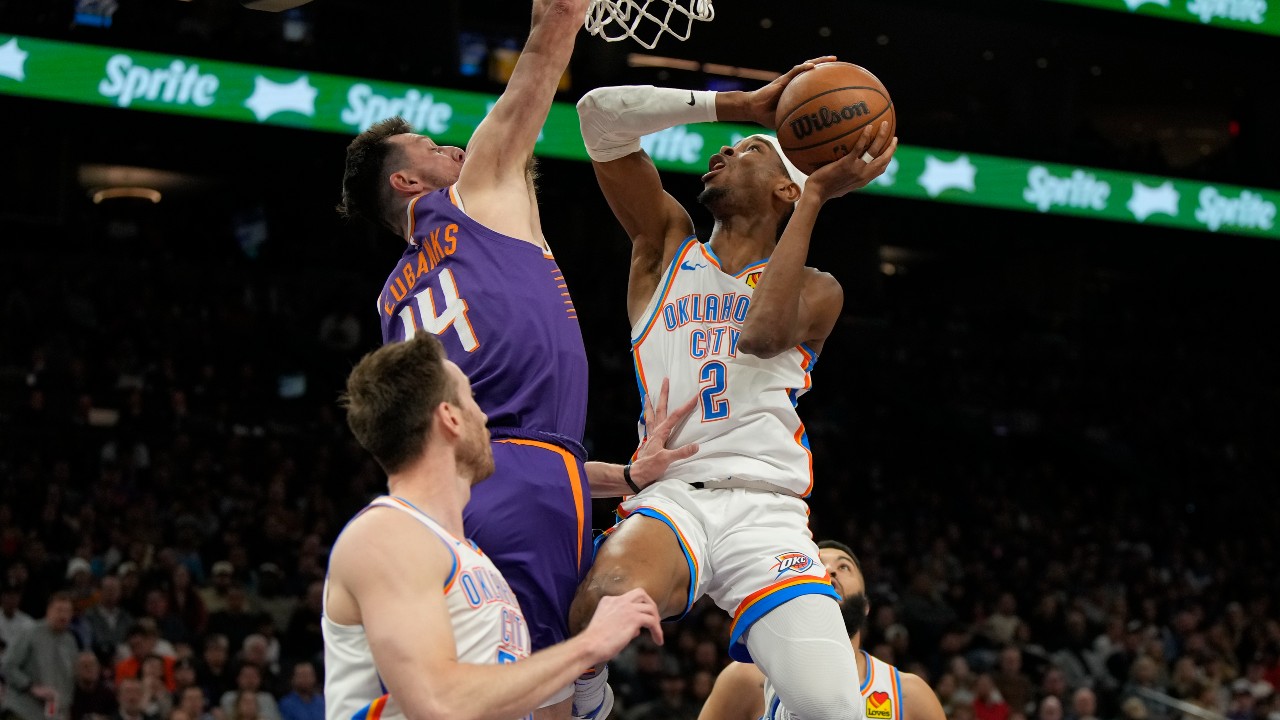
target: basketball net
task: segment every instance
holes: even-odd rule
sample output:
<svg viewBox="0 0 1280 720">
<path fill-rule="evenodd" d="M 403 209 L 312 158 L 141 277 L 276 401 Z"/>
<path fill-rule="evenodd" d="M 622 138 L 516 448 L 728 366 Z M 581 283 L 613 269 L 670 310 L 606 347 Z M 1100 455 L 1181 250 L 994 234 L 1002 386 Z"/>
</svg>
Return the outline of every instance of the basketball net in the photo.
<svg viewBox="0 0 1280 720">
<path fill-rule="evenodd" d="M 588 32 L 611 42 L 632 38 L 646 49 L 652 50 L 665 33 L 681 41 L 688 40 L 694 21 L 711 21 L 714 17 L 713 0 L 593 0 L 586 17 L 585 26 Z"/>
</svg>

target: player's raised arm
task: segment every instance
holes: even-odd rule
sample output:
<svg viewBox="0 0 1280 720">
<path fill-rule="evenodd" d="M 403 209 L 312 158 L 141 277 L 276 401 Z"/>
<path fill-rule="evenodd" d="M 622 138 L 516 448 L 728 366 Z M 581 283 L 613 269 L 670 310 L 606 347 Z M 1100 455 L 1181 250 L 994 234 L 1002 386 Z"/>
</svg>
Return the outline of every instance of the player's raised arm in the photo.
<svg viewBox="0 0 1280 720">
<path fill-rule="evenodd" d="M 581 635 L 515 663 L 482 665 L 457 662 L 456 646 L 443 589 L 450 576 L 453 561 L 444 545 L 430 538 L 424 545 L 422 536 L 429 532 L 407 514 L 381 511 L 366 514 L 352 523 L 340 538 L 331 558 L 328 606 L 358 607 L 358 623 L 363 625 L 378 672 L 392 699 L 410 720 L 508 720 L 528 713 L 560 688 L 573 681 L 585 667 L 609 659 L 646 627 L 662 642 L 657 606 L 641 591 L 620 596 L 608 606 L 602 604 L 588 627 Z M 409 552 L 410 548 L 430 548 L 429 553 Z"/>
<path fill-rule="evenodd" d="M 487 227 L 519 239 L 534 240 L 541 230 L 536 227 L 527 178 L 527 166 L 552 104 L 557 86 L 570 60 L 578 31 L 582 28 L 589 0 L 535 0 L 530 34 L 504 91 L 489 114 L 482 120 L 468 143 L 466 160 L 459 176 L 458 187 L 469 214 Z"/>
<path fill-rule="evenodd" d="M 882 122 L 876 134 L 863 131 L 849 155 L 819 169 L 810 176 L 755 291 L 738 346 L 742 351 L 763 358 L 771 357 L 804 342 L 817 352 L 837 322 L 843 303 L 843 291 L 832 276 L 805 268 L 812 230 L 821 207 L 829 200 L 863 187 L 884 172 L 896 148 L 896 138 L 890 138 L 888 124 Z M 868 152 L 873 159 L 869 163 L 863 158 Z"/>
<path fill-rule="evenodd" d="M 778 98 L 790 79 L 819 63 L 835 58 L 825 57 L 803 63 L 765 87 L 752 92 L 722 92 L 694 91 L 648 86 L 624 86 L 597 88 L 583 97 L 577 105 L 583 138 L 601 188 L 614 213 L 633 242 L 628 308 L 633 321 L 642 313 L 665 267 L 669 264 L 678 245 L 693 232 L 693 223 L 684 207 L 664 190 L 657 168 L 639 143 L 643 136 L 682 124 L 718 121 L 754 122 L 771 128 Z"/>
</svg>

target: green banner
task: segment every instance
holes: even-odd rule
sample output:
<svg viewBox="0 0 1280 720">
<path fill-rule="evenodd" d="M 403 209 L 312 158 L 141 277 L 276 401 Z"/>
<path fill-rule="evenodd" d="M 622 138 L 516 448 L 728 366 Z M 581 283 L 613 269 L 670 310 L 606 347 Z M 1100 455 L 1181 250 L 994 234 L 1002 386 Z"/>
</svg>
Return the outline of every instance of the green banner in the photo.
<svg viewBox="0 0 1280 720">
<path fill-rule="evenodd" d="M 1280 35 L 1280 15 L 1268 13 L 1268 0 L 1055 0 L 1065 3 L 1095 7 L 1115 11 L 1214 26 L 1224 28 L 1274 35 Z"/>
<path fill-rule="evenodd" d="M 441 143 L 463 145 L 497 96 L 348 77 L 0 35 L 0 93 L 61 101 L 309 129 L 353 135 L 379 119 L 398 114 Z M 1276 220 L 1280 192 L 901 145 L 887 171 L 867 191 L 891 196 L 1217 232 L 1280 238 Z M 644 138 L 642 144 L 661 169 L 701 174 L 712 149 L 736 142 L 758 128 L 732 124 L 703 124 L 676 127 Z M 540 156 L 586 161 L 573 105 L 556 103 L 545 125 L 536 150 Z"/>
</svg>

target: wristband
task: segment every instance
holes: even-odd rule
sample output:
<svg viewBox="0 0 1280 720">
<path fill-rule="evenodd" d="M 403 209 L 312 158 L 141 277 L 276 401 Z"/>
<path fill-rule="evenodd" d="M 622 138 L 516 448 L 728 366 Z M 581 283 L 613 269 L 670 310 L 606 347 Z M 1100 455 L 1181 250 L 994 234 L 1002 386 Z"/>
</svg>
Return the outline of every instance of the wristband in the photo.
<svg viewBox="0 0 1280 720">
<path fill-rule="evenodd" d="M 631 477 L 631 464 L 629 463 L 623 466 L 623 476 L 626 483 L 635 494 L 639 494 L 641 490 L 634 482 Z"/>
</svg>

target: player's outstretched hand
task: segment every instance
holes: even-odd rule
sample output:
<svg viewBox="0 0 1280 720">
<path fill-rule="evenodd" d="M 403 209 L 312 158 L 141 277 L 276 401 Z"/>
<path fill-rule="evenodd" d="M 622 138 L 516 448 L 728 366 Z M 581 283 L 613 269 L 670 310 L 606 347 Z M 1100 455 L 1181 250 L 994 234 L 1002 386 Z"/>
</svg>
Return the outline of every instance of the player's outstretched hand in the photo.
<svg viewBox="0 0 1280 720">
<path fill-rule="evenodd" d="M 794 67 L 765 86 L 754 91 L 748 93 L 747 107 L 751 120 L 772 130 L 776 127 L 775 117 L 778 103 L 785 87 L 796 77 L 806 71 L 813 69 L 817 64 L 836 61 L 836 56 L 825 56 L 809 60 Z"/>
<path fill-rule="evenodd" d="M 645 426 L 648 430 L 647 437 L 631 467 L 631 480 L 642 489 L 657 481 L 673 462 L 691 457 L 699 450 L 695 443 L 673 448 L 667 447 L 670 437 L 690 415 L 697 406 L 698 398 L 694 397 L 672 411 L 668 411 L 669 380 L 664 378 L 655 406 L 652 397 L 646 397 L 644 409 Z"/>
<path fill-rule="evenodd" d="M 648 629 L 654 641 L 660 645 L 664 642 L 658 606 L 642 588 L 636 588 L 622 595 L 602 597 L 588 626 L 581 635 L 587 643 L 593 665 L 606 662 L 614 657 L 644 629 Z"/>
<path fill-rule="evenodd" d="M 882 174 L 888 166 L 897 147 L 897 137 L 889 138 L 889 122 L 882 121 L 874 134 L 865 129 L 860 133 L 853 150 L 843 157 L 820 168 L 810 175 L 805 186 L 805 194 L 815 193 L 822 202 L 839 197 L 864 187 Z"/>
</svg>

